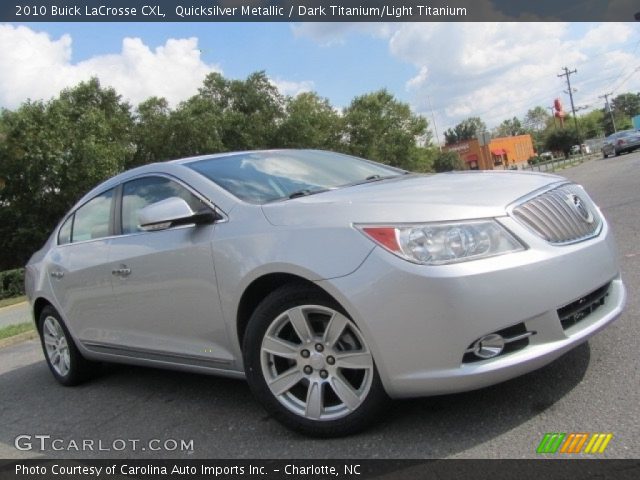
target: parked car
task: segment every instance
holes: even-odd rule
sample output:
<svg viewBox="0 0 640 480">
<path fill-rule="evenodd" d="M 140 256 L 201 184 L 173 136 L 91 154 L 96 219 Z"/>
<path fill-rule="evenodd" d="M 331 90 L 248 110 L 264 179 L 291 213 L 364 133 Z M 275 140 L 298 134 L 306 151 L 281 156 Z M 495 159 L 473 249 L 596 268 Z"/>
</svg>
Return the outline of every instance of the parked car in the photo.
<svg viewBox="0 0 640 480">
<path fill-rule="evenodd" d="M 607 137 L 604 141 L 602 149 L 603 158 L 607 158 L 609 155 L 613 155 L 617 156 L 624 152 L 631 152 L 639 148 L 640 148 L 640 132 L 636 130 L 623 130 L 615 133 Z"/>
<path fill-rule="evenodd" d="M 625 300 L 612 233 L 602 214 L 582 187 L 557 176 L 528 172 L 466 172 L 420 175 L 350 156 L 321 151 L 281 150 L 210 155 L 142 166 L 118 175 L 91 190 L 64 216 L 42 249 L 33 255 L 26 268 L 26 288 L 48 366 L 61 385 L 76 385 L 90 376 L 96 362 L 117 362 L 246 378 L 254 394 L 274 417 L 289 427 L 311 435 L 332 436 L 353 433 L 381 416 L 389 398 L 425 396 L 470 390 L 501 382 L 541 367 L 594 335 L 621 314 Z"/>
</svg>

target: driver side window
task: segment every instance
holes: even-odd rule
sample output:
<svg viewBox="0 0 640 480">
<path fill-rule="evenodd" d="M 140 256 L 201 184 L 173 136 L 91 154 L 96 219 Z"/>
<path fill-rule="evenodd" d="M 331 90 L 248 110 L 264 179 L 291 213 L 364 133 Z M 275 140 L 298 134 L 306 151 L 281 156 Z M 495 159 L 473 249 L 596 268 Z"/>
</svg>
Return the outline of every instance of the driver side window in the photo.
<svg viewBox="0 0 640 480">
<path fill-rule="evenodd" d="M 207 207 L 201 200 L 184 187 L 176 182 L 164 177 L 152 176 L 154 177 L 145 177 L 128 182 L 123 185 L 122 208 L 122 234 L 129 234 L 143 231 L 140 226 L 138 220 L 138 215 L 140 210 L 149 205 L 171 197 L 179 197 L 185 200 L 194 212 L 198 212 Z"/>
</svg>

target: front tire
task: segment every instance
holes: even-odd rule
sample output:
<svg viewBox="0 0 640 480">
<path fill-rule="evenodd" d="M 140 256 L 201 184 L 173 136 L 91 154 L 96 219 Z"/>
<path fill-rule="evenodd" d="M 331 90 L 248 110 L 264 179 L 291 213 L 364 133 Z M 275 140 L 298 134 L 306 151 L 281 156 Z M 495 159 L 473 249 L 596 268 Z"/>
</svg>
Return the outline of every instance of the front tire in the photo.
<svg viewBox="0 0 640 480">
<path fill-rule="evenodd" d="M 38 327 L 41 343 L 46 361 L 55 379 L 64 386 L 74 386 L 88 379 L 94 371 L 96 364 L 85 359 L 78 350 L 66 326 L 57 311 L 52 306 L 46 306 L 42 311 L 39 318 Z"/>
<path fill-rule="evenodd" d="M 388 398 L 382 386 L 371 352 L 358 328 L 339 305 L 325 293 L 312 287 L 290 285 L 279 288 L 266 297 L 256 309 L 249 322 L 243 344 L 243 349 L 246 377 L 255 396 L 275 418 L 289 428 L 311 436 L 332 437 L 352 434 L 363 429 L 379 418 Z"/>
</svg>

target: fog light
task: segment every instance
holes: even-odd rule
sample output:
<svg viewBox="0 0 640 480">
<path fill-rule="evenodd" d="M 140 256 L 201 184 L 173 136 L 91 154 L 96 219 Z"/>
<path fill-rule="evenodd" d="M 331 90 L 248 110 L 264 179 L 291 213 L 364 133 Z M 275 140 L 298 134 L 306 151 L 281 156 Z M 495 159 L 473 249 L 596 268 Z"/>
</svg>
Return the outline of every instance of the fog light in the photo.
<svg viewBox="0 0 640 480">
<path fill-rule="evenodd" d="M 472 352 L 478 357 L 485 359 L 493 358 L 498 355 L 503 351 L 505 344 L 504 338 L 498 334 L 489 334 L 477 340 L 472 346 Z"/>
</svg>

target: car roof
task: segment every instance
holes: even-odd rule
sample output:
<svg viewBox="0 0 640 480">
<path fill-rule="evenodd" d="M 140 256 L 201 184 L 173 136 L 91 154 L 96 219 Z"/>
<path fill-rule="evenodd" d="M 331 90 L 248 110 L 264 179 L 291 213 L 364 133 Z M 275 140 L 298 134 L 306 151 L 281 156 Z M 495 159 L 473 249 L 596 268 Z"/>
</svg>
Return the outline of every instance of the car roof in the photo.
<svg viewBox="0 0 640 480">
<path fill-rule="evenodd" d="M 181 164 L 187 164 L 203 160 L 210 160 L 219 159 L 250 154 L 275 153 L 276 152 L 302 152 L 315 151 L 312 149 L 264 149 L 260 150 L 238 151 L 201 155 L 171 160 L 164 163 Z"/>
</svg>

